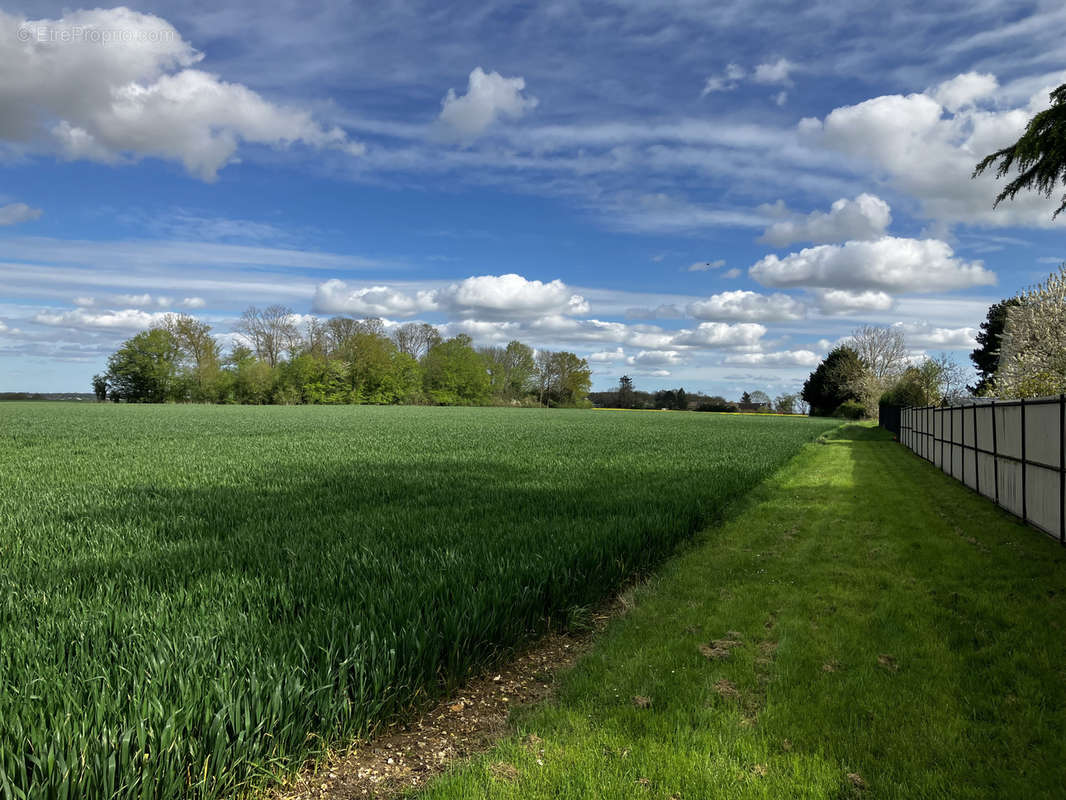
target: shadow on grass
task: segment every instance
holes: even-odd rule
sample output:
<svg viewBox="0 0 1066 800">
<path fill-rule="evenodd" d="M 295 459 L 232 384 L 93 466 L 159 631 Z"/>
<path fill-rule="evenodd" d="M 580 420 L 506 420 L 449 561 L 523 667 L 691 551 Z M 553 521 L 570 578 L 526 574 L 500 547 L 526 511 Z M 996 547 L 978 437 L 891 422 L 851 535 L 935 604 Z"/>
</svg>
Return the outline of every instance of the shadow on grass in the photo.
<svg viewBox="0 0 1066 800">
<path fill-rule="evenodd" d="M 825 434 L 823 440 L 827 442 L 891 442 L 895 441 L 892 433 L 878 426 L 860 423 L 847 423 L 842 426 Z"/>
</svg>

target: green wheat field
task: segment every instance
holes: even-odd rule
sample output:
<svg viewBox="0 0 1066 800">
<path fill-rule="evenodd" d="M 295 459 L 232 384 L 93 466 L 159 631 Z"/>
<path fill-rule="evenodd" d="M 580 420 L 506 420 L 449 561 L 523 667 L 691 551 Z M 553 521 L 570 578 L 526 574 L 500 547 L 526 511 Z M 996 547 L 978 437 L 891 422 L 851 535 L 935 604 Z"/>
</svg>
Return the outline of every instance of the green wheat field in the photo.
<svg viewBox="0 0 1066 800">
<path fill-rule="evenodd" d="M 215 798 L 252 786 L 427 700 L 550 626 L 565 626 L 624 582 L 655 565 L 836 421 L 706 414 L 414 407 L 279 407 L 137 406 L 10 403 L 0 407 L 0 798 Z"/>
</svg>

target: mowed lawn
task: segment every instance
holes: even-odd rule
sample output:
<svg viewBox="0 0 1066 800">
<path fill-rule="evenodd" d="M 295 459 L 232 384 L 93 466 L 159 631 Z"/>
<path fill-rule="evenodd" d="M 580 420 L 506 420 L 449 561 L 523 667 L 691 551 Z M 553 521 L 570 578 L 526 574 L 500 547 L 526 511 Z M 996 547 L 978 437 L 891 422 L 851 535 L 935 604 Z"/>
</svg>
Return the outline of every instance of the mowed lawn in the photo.
<svg viewBox="0 0 1066 800">
<path fill-rule="evenodd" d="M 584 618 L 580 609 L 609 595 L 625 580 L 648 571 L 835 422 L 696 414 L 452 408 L 134 406 L 14 403 L 0 406 L 0 799 L 222 797 L 266 779 L 433 696 L 551 625 Z"/>
<path fill-rule="evenodd" d="M 431 784 L 421 800 L 492 798 L 1062 798 L 1066 791 L 1066 554 L 1056 541 L 1019 523 L 872 428 L 851 424 L 806 449 L 783 470 L 748 496 L 740 514 L 702 534 L 700 545 L 675 559 L 634 595 L 634 608 L 613 623 L 597 646 L 564 678 L 556 701 L 515 714 L 515 733 L 496 748 Z"/>
</svg>

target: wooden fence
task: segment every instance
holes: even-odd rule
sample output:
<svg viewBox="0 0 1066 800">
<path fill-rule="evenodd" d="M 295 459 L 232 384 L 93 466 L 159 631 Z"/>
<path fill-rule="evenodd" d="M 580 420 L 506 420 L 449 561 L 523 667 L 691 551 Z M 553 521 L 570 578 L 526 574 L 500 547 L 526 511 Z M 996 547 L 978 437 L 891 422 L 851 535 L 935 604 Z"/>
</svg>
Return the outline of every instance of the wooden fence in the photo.
<svg viewBox="0 0 1066 800">
<path fill-rule="evenodd" d="M 1013 401 L 994 401 L 976 400 L 950 407 L 909 407 L 901 410 L 898 440 L 917 454 L 1005 509 L 1066 544 L 1066 395 L 1053 397 Z"/>
</svg>

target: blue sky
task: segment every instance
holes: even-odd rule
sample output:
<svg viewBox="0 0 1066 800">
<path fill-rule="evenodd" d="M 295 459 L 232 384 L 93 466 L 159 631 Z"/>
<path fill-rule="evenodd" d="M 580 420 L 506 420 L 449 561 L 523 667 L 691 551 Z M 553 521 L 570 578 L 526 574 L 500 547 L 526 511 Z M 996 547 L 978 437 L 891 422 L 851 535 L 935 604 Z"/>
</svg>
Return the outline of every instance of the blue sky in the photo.
<svg viewBox="0 0 1066 800">
<path fill-rule="evenodd" d="M 1066 75 L 1066 9 L 1061 2 L 962 2 L 838 3 L 670 2 L 653 5 L 622 1 L 589 3 L 271 3 L 158 2 L 80 11 L 52 2 L 0 3 L 0 390 L 83 391 L 119 342 L 175 310 L 208 320 L 228 347 L 234 321 L 248 304 L 283 303 L 300 315 L 377 315 L 391 323 L 422 319 L 487 344 L 515 339 L 588 357 L 599 389 L 628 372 L 641 389 L 679 386 L 737 397 L 742 390 L 794 391 L 828 348 L 861 324 L 899 325 L 913 353 L 966 354 L 989 304 L 1045 277 L 1066 257 L 1062 221 L 1051 222 L 1054 201 L 1030 195 L 992 210 L 997 181 L 969 177 L 978 158 L 1013 141 Z"/>
</svg>

